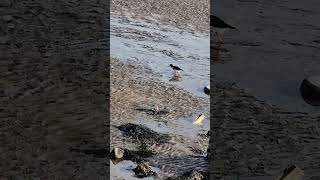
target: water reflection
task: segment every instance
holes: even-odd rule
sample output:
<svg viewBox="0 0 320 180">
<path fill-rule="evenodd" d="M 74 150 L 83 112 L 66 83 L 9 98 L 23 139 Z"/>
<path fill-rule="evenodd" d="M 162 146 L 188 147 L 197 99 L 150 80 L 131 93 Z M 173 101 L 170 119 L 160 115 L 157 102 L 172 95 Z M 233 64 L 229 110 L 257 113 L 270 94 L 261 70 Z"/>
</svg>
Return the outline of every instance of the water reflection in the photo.
<svg viewBox="0 0 320 180">
<path fill-rule="evenodd" d="M 212 46 L 211 45 L 210 51 L 211 49 L 212 59 L 212 63 L 218 63 L 222 64 L 226 62 L 226 61 L 230 61 L 232 59 L 228 58 L 230 57 L 230 51 L 223 47 L 223 43 L 219 42 L 217 42 L 217 43 Z"/>
<path fill-rule="evenodd" d="M 168 80 L 171 81 L 182 81 L 182 77 L 178 74 L 176 73 Z"/>
</svg>

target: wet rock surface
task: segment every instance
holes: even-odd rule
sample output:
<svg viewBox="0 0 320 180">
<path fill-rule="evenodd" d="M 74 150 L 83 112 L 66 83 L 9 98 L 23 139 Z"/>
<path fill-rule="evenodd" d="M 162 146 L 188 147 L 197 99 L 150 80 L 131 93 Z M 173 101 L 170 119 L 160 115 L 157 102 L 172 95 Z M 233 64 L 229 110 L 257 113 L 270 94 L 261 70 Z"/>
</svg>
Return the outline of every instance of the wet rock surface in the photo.
<svg viewBox="0 0 320 180">
<path fill-rule="evenodd" d="M 139 163 L 135 169 L 132 170 L 134 171 L 136 176 L 140 178 L 148 177 L 151 176 L 155 176 L 156 174 L 147 163 Z"/>
<path fill-rule="evenodd" d="M 181 176 L 177 177 L 171 177 L 166 180 L 209 180 L 208 173 L 200 172 L 196 170 L 191 170 L 193 171 L 187 172 Z"/>
<path fill-rule="evenodd" d="M 170 138 L 169 135 L 163 134 L 161 134 L 150 129 L 142 125 L 140 125 L 129 123 L 130 124 L 125 124 L 118 127 L 119 129 L 119 130 L 123 131 L 124 135 L 129 137 L 133 139 L 138 141 L 147 143 L 152 144 L 169 142 L 167 141 L 171 139 Z"/>
</svg>

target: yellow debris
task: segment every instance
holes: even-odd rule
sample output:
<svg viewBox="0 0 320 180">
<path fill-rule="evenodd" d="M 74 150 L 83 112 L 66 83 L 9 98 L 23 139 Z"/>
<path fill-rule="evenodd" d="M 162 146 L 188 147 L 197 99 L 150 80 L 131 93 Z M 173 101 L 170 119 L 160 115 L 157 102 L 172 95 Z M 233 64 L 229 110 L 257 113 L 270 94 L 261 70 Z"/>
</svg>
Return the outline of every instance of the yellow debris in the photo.
<svg viewBox="0 0 320 180">
<path fill-rule="evenodd" d="M 198 126 L 203 127 L 203 126 L 202 122 L 205 117 L 203 114 L 201 114 L 194 120 L 193 124 L 198 125 Z"/>
</svg>

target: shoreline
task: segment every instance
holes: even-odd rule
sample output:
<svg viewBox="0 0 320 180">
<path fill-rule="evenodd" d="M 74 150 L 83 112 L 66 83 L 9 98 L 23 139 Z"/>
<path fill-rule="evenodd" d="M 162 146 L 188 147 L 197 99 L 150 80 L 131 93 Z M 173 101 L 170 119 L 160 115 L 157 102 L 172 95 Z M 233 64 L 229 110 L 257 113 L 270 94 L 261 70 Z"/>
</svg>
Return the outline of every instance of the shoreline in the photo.
<svg viewBox="0 0 320 180">
<path fill-rule="evenodd" d="M 201 154 L 205 154 L 207 150 L 209 139 L 196 133 L 199 129 L 188 120 L 197 117 L 198 113 L 204 113 L 207 117 L 206 121 L 210 120 L 209 111 L 209 98 L 196 96 L 179 87 L 169 84 L 164 83 L 157 78 L 158 74 L 153 73 L 149 67 L 145 67 L 132 61 L 125 62 L 111 58 L 111 81 L 110 85 L 111 89 L 111 120 L 110 125 L 111 140 L 110 138 L 111 149 L 120 148 L 130 151 L 135 151 L 140 148 L 141 140 L 124 135 L 133 131 L 128 132 L 121 130 L 117 127 L 125 126 L 131 123 L 146 128 L 148 127 L 160 135 L 163 134 L 169 137 L 169 141 L 164 143 L 150 142 L 148 144 L 153 151 L 158 152 L 155 156 L 148 158 L 142 158 L 154 165 L 158 165 L 165 168 L 161 169 L 164 173 L 160 175 L 167 178 L 185 173 L 191 167 L 196 167 L 200 164 L 191 162 L 183 166 L 175 169 L 176 172 L 169 172 L 170 167 L 172 168 L 181 164 L 185 160 L 178 157 L 192 158 L 201 163 L 203 168 L 207 167 L 208 163 Z M 156 105 L 161 109 L 166 109 L 170 113 L 163 115 L 153 115 L 136 109 L 151 109 Z M 145 70 L 144 77 L 139 76 L 143 68 Z M 142 133 L 139 137 L 148 135 Z M 178 130 L 186 133 L 175 132 Z M 202 131 L 203 135 L 208 131 Z M 196 134 L 190 137 L 189 134 Z"/>
<path fill-rule="evenodd" d="M 285 168 L 292 164 L 296 165 L 304 171 L 306 179 L 319 177 L 320 173 L 315 170 L 317 169 L 314 164 L 319 164 L 320 157 L 317 152 L 320 143 L 314 140 L 320 139 L 319 123 L 317 118 L 310 117 L 305 113 L 286 112 L 278 108 L 274 108 L 250 95 L 246 94 L 244 91 L 230 83 L 217 83 L 213 89 L 213 97 L 215 101 L 214 107 L 212 112 L 214 120 L 211 125 L 210 154 L 215 157 L 214 161 L 210 161 L 210 165 L 216 168 L 210 174 L 218 179 L 224 176 L 233 175 L 237 174 L 243 176 L 275 176 L 280 175 Z"/>
<path fill-rule="evenodd" d="M 316 118 L 309 117 L 307 114 L 282 111 L 267 104 L 246 93 L 238 87 L 232 83 L 224 82 L 213 82 L 212 96 L 214 104 L 212 114 L 214 120 L 211 125 L 210 155 L 216 158 L 209 162 L 211 166 L 216 167 L 214 171 L 210 171 L 211 175 L 219 178 L 220 177 L 238 174 L 242 176 L 275 176 L 281 174 L 284 169 L 292 163 L 304 170 L 306 178 L 314 177 L 319 175 L 309 163 L 317 163 L 320 156 L 314 151 L 320 147 L 320 143 L 312 139 L 320 139 L 319 123 Z M 129 104 L 144 104 L 144 107 L 151 107 L 155 101 L 154 97 L 150 97 L 146 102 L 143 96 L 133 98 L 126 107 L 120 106 L 129 112 L 125 114 L 111 107 L 112 117 L 123 117 L 127 121 L 119 122 L 111 121 L 112 133 L 118 134 L 115 137 L 120 137 L 123 135 L 112 125 L 130 122 L 134 122 L 138 124 L 144 120 L 136 120 L 140 118 L 149 121 L 162 122 L 153 117 L 139 112 L 133 111 Z M 139 89 L 140 90 L 157 87 L 155 91 L 150 94 L 160 94 L 162 88 L 167 86 L 172 87 L 177 95 L 185 99 L 181 101 L 188 101 L 192 100 L 198 102 L 194 104 L 208 103 L 209 106 L 209 101 L 203 101 L 203 98 L 193 96 L 182 89 L 162 82 L 157 79 L 150 68 L 145 68 L 149 77 L 143 80 L 143 84 L 149 84 Z M 121 82 L 116 80 L 116 85 L 123 84 L 122 88 L 117 87 L 116 89 L 122 89 L 127 83 L 131 83 L 130 88 L 137 88 L 142 85 L 140 80 L 135 81 L 136 78 L 134 74 L 140 74 L 140 66 L 133 61 L 126 64 L 122 62 L 112 63 L 113 68 L 120 66 L 121 72 L 112 72 L 122 77 Z M 111 149 L 115 147 L 119 147 L 131 149 L 135 149 L 138 145 L 131 141 L 126 137 L 122 137 L 120 142 L 115 139 L 111 140 Z M 168 126 L 175 126 L 169 122 L 180 117 L 189 116 L 193 114 L 187 107 L 183 107 L 170 117 L 165 120 L 169 121 Z M 162 152 L 158 155 L 167 157 L 166 150 L 168 150 L 170 145 L 163 145 L 156 148 Z M 194 156 L 191 150 L 178 153 L 182 156 L 187 155 Z M 204 147 L 203 152 L 207 147 L 208 141 L 205 137 L 202 142 Z M 179 145 L 188 138 L 179 136 L 181 141 L 175 142 Z M 164 95 L 156 98 L 163 102 Z M 182 102 L 174 103 L 170 107 L 174 107 Z M 191 142 L 189 145 L 196 147 L 197 144 Z M 126 72 L 130 72 L 130 78 L 126 77 Z M 167 153 L 176 154 L 178 150 Z M 126 94 L 130 89 L 121 92 Z M 123 101 L 128 98 L 122 95 Z M 110 87 L 116 87 L 113 83 Z M 111 92 L 115 92 L 114 88 Z M 114 98 L 111 102 L 115 102 Z M 122 118 L 115 118 L 118 120 Z"/>
<path fill-rule="evenodd" d="M 213 108 L 211 110 L 212 120 L 210 135 L 210 166 L 216 168 L 209 173 L 213 177 L 220 179 L 225 176 L 233 175 L 248 176 L 279 176 L 285 168 L 294 163 L 305 172 L 305 179 L 319 178 L 320 174 L 317 170 L 319 169 L 320 155 L 316 152 L 320 150 L 320 143 L 316 141 L 320 140 L 320 128 L 319 117 L 310 117 L 308 114 L 296 112 L 288 112 L 274 106 L 272 106 L 248 94 L 241 88 L 234 85 L 230 82 L 217 82 L 211 82 L 212 91 L 211 94 Z M 157 16 L 155 19 L 167 25 L 173 25 L 179 28 L 184 28 L 188 26 L 183 23 L 192 21 L 184 21 L 179 25 L 171 22 L 178 22 L 179 17 L 173 16 L 170 18 L 178 18 L 174 21 L 166 21 L 165 17 Z M 137 10 L 138 15 L 141 10 L 139 4 L 135 5 L 130 2 L 122 2 L 128 7 Z M 112 13 L 116 15 L 128 16 L 118 7 L 114 7 Z M 152 14 L 156 10 L 150 10 L 139 15 L 147 15 Z M 129 10 L 131 16 L 139 18 L 143 17 L 135 15 L 132 10 Z M 201 28 L 192 30 L 201 32 Z M 145 8 L 145 4 L 140 6 Z M 121 2 L 121 0 L 112 2 Z M 120 11 L 115 13 L 118 9 Z"/>
</svg>

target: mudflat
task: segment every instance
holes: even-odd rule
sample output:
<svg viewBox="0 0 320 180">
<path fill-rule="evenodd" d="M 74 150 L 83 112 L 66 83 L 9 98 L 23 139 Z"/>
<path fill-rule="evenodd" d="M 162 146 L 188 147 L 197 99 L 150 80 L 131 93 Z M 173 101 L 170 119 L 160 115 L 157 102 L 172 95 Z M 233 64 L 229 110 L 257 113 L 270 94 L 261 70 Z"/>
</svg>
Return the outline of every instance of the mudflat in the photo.
<svg viewBox="0 0 320 180">
<path fill-rule="evenodd" d="M 110 129 L 111 134 L 110 143 L 112 149 L 116 147 L 128 150 L 139 150 L 142 144 L 147 144 L 154 153 L 143 160 L 150 162 L 151 166 L 155 166 L 162 171 L 159 175 L 160 178 L 167 178 L 173 176 L 180 175 L 194 169 L 207 172 L 208 168 L 208 162 L 205 157 L 207 150 L 209 140 L 207 134 L 209 130 L 202 130 L 192 123 L 200 112 L 206 114 L 207 117 L 206 122 L 210 119 L 209 112 L 209 98 L 205 97 L 198 97 L 178 87 L 162 82 L 156 78 L 160 76 L 147 67 L 142 68 L 143 65 L 132 62 L 124 62 L 120 60 L 111 59 L 111 123 Z M 164 113 L 155 114 L 151 111 L 154 106 L 158 106 Z"/>
<path fill-rule="evenodd" d="M 211 90 L 211 118 L 210 145 L 209 149 L 210 176 L 220 179 L 225 176 L 233 175 L 248 176 L 276 176 L 281 174 L 283 170 L 291 164 L 295 164 L 303 170 L 305 175 L 305 179 L 320 179 L 320 170 L 319 143 L 320 134 L 319 127 L 319 116 L 315 117 L 311 117 L 307 113 L 293 112 L 288 112 L 284 110 L 270 105 L 243 91 L 242 88 L 231 82 L 220 82 L 212 81 L 213 88 Z M 209 6 L 209 2 L 201 2 L 203 1 L 183 3 L 179 1 L 167 1 L 170 5 L 169 7 L 166 2 L 160 1 L 155 2 L 139 1 L 140 3 L 127 1 L 113 0 L 112 10 L 114 15 L 131 16 L 142 19 L 149 19 L 142 16 L 157 14 L 152 17 L 160 22 L 181 27 L 196 27 L 200 23 L 199 27 L 205 27 L 209 19 L 209 8 L 199 8 L 198 12 L 192 11 L 190 7 L 201 7 L 203 5 Z M 200 22 L 195 22 L 196 18 L 192 20 L 188 19 L 191 12 L 194 17 L 202 16 L 208 18 Z M 133 119 L 135 113 L 129 113 L 128 119 Z M 134 92 L 131 96 L 139 99 Z M 118 145 L 127 140 L 125 137 Z M 194 32 L 201 29 L 193 28 Z M 180 115 L 189 111 L 182 111 Z M 180 4 L 175 7 L 171 4 Z M 189 8 L 183 9 L 186 4 Z M 164 101 L 160 98 L 157 98 L 158 101 Z M 150 121 L 153 118 L 147 117 Z M 117 133 L 116 128 L 113 133 Z M 199 4 L 194 6 L 190 4 Z M 112 141 L 117 144 L 116 140 Z"/>
</svg>

